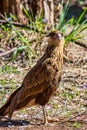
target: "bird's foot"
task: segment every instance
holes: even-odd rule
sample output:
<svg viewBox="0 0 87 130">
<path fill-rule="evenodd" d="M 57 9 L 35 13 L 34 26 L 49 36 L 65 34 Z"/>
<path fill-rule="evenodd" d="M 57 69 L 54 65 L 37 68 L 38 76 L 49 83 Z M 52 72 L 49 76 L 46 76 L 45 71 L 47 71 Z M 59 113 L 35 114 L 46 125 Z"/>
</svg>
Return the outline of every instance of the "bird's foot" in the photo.
<svg viewBox="0 0 87 130">
<path fill-rule="evenodd" d="M 49 117 L 49 116 L 46 110 L 45 109 L 44 105 L 42 108 L 43 108 L 44 121 L 44 125 L 49 125 L 49 123 L 56 122 L 60 121 L 54 117 Z"/>
<path fill-rule="evenodd" d="M 48 116 L 45 121 L 44 124 L 45 126 L 49 126 L 51 122 L 52 123 L 60 121 L 57 119 L 58 118 Z"/>
<path fill-rule="evenodd" d="M 48 123 L 57 122 L 59 121 L 57 118 L 48 116 L 47 119 Z"/>
</svg>

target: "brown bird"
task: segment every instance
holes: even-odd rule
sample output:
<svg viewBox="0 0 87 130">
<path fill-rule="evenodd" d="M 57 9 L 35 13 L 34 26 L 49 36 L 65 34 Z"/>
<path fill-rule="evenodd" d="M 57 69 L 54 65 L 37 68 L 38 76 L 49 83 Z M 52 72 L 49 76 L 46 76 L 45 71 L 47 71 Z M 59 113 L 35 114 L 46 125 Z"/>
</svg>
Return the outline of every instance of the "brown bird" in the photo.
<svg viewBox="0 0 87 130">
<path fill-rule="evenodd" d="M 48 45 L 44 54 L 42 57 L 32 69 L 28 72 L 23 81 L 21 87 L 20 87 L 13 92 L 9 97 L 5 104 L 0 108 L 0 116 L 3 116 L 8 115 L 9 118 L 11 118 L 14 111 L 17 111 L 26 107 L 30 107 L 38 104 L 42 106 L 43 110 L 44 119 L 44 123 L 46 123 L 48 122 L 47 113 L 45 109 L 45 106 L 48 102 L 51 96 L 54 94 L 58 87 L 59 83 L 61 79 L 62 68 L 63 62 L 63 52 L 64 38 L 62 33 L 58 31 L 52 31 L 54 32 L 50 32 L 48 38 Z"/>
</svg>

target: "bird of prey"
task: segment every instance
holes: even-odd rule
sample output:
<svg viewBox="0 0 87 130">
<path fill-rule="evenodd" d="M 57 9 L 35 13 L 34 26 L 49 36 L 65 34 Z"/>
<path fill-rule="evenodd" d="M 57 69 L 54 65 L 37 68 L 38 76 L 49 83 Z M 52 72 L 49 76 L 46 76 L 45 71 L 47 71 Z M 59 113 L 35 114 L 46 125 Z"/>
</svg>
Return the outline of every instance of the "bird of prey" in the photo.
<svg viewBox="0 0 87 130">
<path fill-rule="evenodd" d="M 11 118 L 14 111 L 17 111 L 27 107 L 32 107 L 30 106 L 36 105 L 38 104 L 42 106 L 43 110 L 44 122 L 45 124 L 49 121 L 47 117 L 47 113 L 45 107 L 45 106 L 48 102 L 51 97 L 56 91 L 59 85 L 60 79 L 61 81 L 61 77 L 63 62 L 63 52 L 64 38 L 63 34 L 59 31 L 53 31 L 49 33 L 48 36 L 47 41 L 48 39 L 48 44 L 44 54 L 33 68 L 28 72 L 24 78 L 23 82 L 22 83 L 21 87 L 20 87 L 13 92 L 9 97 L 6 102 L 0 109 L 0 116 L 3 116 L 8 115 L 9 118 Z"/>
</svg>

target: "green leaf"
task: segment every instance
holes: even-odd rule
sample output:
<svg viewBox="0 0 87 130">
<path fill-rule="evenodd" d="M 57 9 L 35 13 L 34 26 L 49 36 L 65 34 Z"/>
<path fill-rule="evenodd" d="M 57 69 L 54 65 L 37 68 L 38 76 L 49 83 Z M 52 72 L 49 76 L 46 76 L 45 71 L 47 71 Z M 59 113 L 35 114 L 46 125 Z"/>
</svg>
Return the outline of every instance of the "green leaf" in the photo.
<svg viewBox="0 0 87 130">
<path fill-rule="evenodd" d="M 81 126 L 81 124 L 77 122 L 76 122 L 74 123 L 73 123 L 72 127 L 80 128 Z"/>
<path fill-rule="evenodd" d="M 76 23 L 77 26 L 81 21 L 87 10 L 87 8 L 85 8 L 81 15 L 79 17 Z"/>
</svg>

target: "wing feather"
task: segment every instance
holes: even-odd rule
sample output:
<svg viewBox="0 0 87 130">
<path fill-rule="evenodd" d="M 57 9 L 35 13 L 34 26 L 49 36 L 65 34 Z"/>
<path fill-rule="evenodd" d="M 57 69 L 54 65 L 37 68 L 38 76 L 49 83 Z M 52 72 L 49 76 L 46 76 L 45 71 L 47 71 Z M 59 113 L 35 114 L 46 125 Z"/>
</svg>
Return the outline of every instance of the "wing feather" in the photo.
<svg viewBox="0 0 87 130">
<path fill-rule="evenodd" d="M 49 86 L 50 78 L 49 71 L 47 69 L 46 64 L 42 63 L 43 64 L 37 65 L 31 69 L 27 75 L 26 75 L 24 80 L 20 91 L 19 94 L 17 101 L 17 103 L 18 103 L 30 96 L 40 93 L 41 93 Z"/>
</svg>

